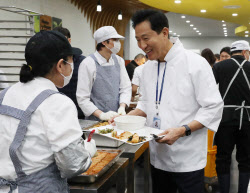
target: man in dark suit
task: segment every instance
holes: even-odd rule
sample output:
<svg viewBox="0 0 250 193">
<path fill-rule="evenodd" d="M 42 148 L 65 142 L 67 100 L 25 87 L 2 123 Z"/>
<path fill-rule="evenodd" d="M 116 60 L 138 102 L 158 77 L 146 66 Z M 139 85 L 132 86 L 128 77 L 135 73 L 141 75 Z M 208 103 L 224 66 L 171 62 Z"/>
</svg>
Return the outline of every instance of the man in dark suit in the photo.
<svg viewBox="0 0 250 193">
<path fill-rule="evenodd" d="M 140 65 L 145 63 L 146 59 L 145 55 L 141 54 L 139 54 L 135 56 L 134 60 L 131 61 L 126 67 L 126 69 L 128 73 L 130 80 L 132 80 L 135 68 Z"/>
</svg>

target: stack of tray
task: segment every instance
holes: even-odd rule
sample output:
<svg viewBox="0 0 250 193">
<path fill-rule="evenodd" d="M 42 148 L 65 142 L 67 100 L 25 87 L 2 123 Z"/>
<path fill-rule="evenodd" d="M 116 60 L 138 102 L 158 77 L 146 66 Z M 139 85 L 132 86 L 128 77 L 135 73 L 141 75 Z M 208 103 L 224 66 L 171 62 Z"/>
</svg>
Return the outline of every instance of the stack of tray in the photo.
<svg viewBox="0 0 250 193">
<path fill-rule="evenodd" d="M 96 146 L 103 147 L 117 147 L 121 146 L 124 142 L 119 141 L 112 139 L 96 134 L 94 134 L 92 138 L 93 139 L 95 140 Z M 96 125 L 100 123 L 102 123 L 105 121 L 99 121 L 101 122 L 89 120 L 79 120 L 79 122 L 83 130 L 87 130 L 94 127 Z M 85 137 L 86 138 L 87 138 L 89 133 L 84 133 Z"/>
</svg>

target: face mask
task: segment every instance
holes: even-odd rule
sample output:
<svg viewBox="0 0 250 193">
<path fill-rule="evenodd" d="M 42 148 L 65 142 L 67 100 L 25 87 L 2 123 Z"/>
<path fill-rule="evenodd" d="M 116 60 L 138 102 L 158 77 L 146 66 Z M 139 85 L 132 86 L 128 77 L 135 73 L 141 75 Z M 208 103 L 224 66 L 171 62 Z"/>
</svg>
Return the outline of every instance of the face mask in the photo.
<svg viewBox="0 0 250 193">
<path fill-rule="evenodd" d="M 113 49 L 112 47 L 111 49 L 107 47 L 109 49 L 110 49 L 113 54 L 117 54 L 120 50 L 121 46 L 121 44 L 119 40 L 117 41 L 113 41 L 114 45 Z"/>
<path fill-rule="evenodd" d="M 64 61 L 69 64 L 70 64 L 72 70 L 70 75 L 68 76 L 64 76 L 64 75 L 60 73 L 64 78 L 64 83 L 63 87 L 65 87 L 70 81 L 73 73 L 74 67 L 73 61 L 72 63 L 68 63 L 70 62 Z"/>
</svg>

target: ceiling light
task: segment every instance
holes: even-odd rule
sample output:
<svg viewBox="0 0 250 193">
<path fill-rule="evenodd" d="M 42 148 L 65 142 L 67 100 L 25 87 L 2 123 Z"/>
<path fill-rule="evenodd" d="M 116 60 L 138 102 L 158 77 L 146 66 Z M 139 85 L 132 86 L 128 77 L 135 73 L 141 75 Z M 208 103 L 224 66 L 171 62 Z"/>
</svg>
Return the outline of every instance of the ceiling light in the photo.
<svg viewBox="0 0 250 193">
<path fill-rule="evenodd" d="M 187 18 L 185 16 L 181 16 L 181 18 Z"/>
<path fill-rule="evenodd" d="M 176 33 L 173 34 L 176 35 Z"/>
<path fill-rule="evenodd" d="M 188 21 L 187 19 L 186 23 L 190 23 L 189 19 Z"/>
<path fill-rule="evenodd" d="M 97 11 L 100 12 L 102 11 L 102 7 L 100 1 L 101 0 L 98 0 L 97 7 Z"/>
<path fill-rule="evenodd" d="M 222 29 L 227 30 L 227 28 L 225 27 Z"/>
<path fill-rule="evenodd" d="M 224 30 L 224 32 L 227 32 L 227 30 Z"/>
<path fill-rule="evenodd" d="M 193 28 L 193 30 L 196 30 L 198 28 Z"/>
<path fill-rule="evenodd" d="M 118 16 L 118 20 L 122 20 L 122 13 L 120 9 Z"/>
<path fill-rule="evenodd" d="M 195 25 L 191 24 L 189 25 L 192 27 Z"/>
<path fill-rule="evenodd" d="M 201 10 L 200 11 L 200 12 L 205 13 L 207 11 L 203 9 Z"/>
<path fill-rule="evenodd" d="M 225 9 L 237 9 L 241 7 L 242 6 L 234 5 L 227 5 L 229 6 L 224 6 Z"/>
<path fill-rule="evenodd" d="M 245 37 L 248 37 L 248 35 L 245 35 Z"/>
<path fill-rule="evenodd" d="M 176 4 L 180 4 L 182 2 L 179 0 L 175 0 L 175 1 Z"/>
<path fill-rule="evenodd" d="M 245 31 L 246 34 L 250 33 L 248 32 L 250 31 Z"/>
<path fill-rule="evenodd" d="M 172 33 L 172 31 L 168 31 L 171 33 Z"/>
<path fill-rule="evenodd" d="M 177 35 L 178 38 L 180 35 Z"/>
<path fill-rule="evenodd" d="M 224 22 L 224 20 L 221 21 Z"/>
<path fill-rule="evenodd" d="M 227 35 L 224 36 L 227 37 Z"/>
<path fill-rule="evenodd" d="M 224 26 L 226 26 L 226 24 L 221 25 Z"/>
<path fill-rule="evenodd" d="M 198 33 L 200 31 L 197 30 L 196 32 Z"/>
<path fill-rule="evenodd" d="M 238 14 L 237 13 L 233 13 L 232 16 L 238 16 Z"/>
<path fill-rule="evenodd" d="M 200 35 L 201 35 L 201 33 L 197 33 Z"/>
</svg>

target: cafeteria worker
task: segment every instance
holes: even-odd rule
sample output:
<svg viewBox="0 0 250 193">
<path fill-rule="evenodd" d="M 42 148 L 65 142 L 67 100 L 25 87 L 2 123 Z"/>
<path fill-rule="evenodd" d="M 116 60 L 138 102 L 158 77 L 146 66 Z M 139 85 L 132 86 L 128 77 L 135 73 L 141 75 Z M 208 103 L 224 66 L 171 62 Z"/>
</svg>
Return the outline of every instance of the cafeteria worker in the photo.
<svg viewBox="0 0 250 193">
<path fill-rule="evenodd" d="M 67 183 L 67 178 L 77 175 L 87 170 L 91 163 L 91 156 L 95 155 L 96 149 L 94 141 L 88 142 L 83 141 L 81 137 L 82 133 L 77 116 L 77 111 L 75 106 L 71 99 L 59 93 L 56 87 L 63 87 L 68 83 L 72 75 L 73 67 L 73 63 L 72 56 L 75 51 L 64 36 L 57 32 L 53 31 L 41 31 L 32 37 L 28 42 L 25 49 L 25 58 L 27 63 L 22 66 L 20 73 L 20 81 L 12 86 L 4 90 L 0 94 L 0 150 L 1 154 L 0 159 L 0 193 L 68 193 L 69 189 Z"/>
</svg>

